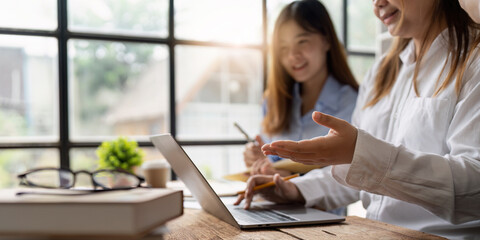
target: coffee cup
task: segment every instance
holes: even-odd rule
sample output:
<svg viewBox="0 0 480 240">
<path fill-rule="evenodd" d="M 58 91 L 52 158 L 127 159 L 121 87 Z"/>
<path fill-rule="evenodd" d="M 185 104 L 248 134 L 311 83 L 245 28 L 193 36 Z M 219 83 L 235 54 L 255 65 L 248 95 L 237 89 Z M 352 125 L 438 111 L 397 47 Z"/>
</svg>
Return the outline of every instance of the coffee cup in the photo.
<svg viewBox="0 0 480 240">
<path fill-rule="evenodd" d="M 170 167 L 168 163 L 165 159 L 156 159 L 158 160 L 153 160 L 147 161 L 143 163 L 142 168 L 146 182 L 149 187 L 156 188 L 165 188 L 167 183 L 170 179 L 171 178 Z"/>
</svg>

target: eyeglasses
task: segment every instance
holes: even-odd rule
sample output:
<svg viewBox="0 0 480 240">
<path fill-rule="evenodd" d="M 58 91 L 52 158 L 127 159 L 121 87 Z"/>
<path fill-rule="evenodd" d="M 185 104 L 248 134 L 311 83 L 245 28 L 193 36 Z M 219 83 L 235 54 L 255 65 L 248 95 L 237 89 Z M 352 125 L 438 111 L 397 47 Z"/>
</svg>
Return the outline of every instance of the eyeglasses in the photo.
<svg viewBox="0 0 480 240">
<path fill-rule="evenodd" d="M 40 168 L 36 169 L 33 169 L 17 176 L 19 178 L 20 184 L 24 186 L 35 187 L 59 189 L 70 189 L 75 185 L 76 177 L 79 173 L 89 174 L 93 188 L 93 192 L 97 191 L 129 189 L 139 187 L 145 181 L 144 178 L 138 176 L 122 170 L 113 170 L 103 169 L 92 172 L 83 170 L 74 172 L 68 169 L 58 168 Z"/>
</svg>

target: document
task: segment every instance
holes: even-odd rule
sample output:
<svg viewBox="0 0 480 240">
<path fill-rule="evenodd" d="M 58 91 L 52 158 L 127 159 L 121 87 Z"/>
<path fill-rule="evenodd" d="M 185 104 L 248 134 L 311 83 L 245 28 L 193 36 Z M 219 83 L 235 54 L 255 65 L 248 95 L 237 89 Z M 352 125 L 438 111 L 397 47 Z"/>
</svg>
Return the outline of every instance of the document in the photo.
<svg viewBox="0 0 480 240">
<path fill-rule="evenodd" d="M 325 167 L 327 165 L 307 165 L 300 163 L 295 162 L 289 159 L 283 159 L 281 160 L 273 163 L 273 167 L 276 169 L 287 170 L 291 172 L 292 174 L 296 173 L 300 173 L 301 174 L 306 173 L 314 169 L 321 168 Z M 246 171 L 228 175 L 224 176 L 223 178 L 228 180 L 235 181 L 239 181 L 246 182 L 250 176 L 250 169 L 247 169 Z"/>
</svg>

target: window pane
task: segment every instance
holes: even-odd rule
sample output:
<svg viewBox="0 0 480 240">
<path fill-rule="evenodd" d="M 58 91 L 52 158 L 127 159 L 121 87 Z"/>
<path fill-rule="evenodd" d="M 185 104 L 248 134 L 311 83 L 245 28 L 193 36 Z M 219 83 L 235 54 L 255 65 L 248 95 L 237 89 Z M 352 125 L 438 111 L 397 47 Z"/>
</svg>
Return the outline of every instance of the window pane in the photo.
<svg viewBox="0 0 480 240">
<path fill-rule="evenodd" d="M 176 54 L 176 101 L 177 123 L 177 137 L 183 139 L 244 139 L 232 123 L 238 122 L 248 130 L 257 129 L 252 132 L 258 132 L 262 115 L 261 102 L 263 87 L 262 55 L 260 51 L 245 49 L 232 49 L 209 47 L 177 46 L 175 50 Z"/>
<path fill-rule="evenodd" d="M 54 38 L 0 35 L 0 142 L 23 141 L 54 141 L 58 140 L 58 47 L 57 42 Z"/>
<path fill-rule="evenodd" d="M 196 0 L 179 0 L 175 2 L 175 37 L 181 39 L 203 41 L 225 42 L 243 44 L 260 44 L 262 40 L 262 1 L 256 0 L 244 0 L 240 1 L 236 0 L 204 0 L 200 1 Z"/>
<path fill-rule="evenodd" d="M 359 83 L 363 82 L 365 76 L 369 69 L 373 66 L 375 59 L 375 57 L 360 56 L 349 55 L 351 56 L 348 56 L 348 61 L 351 69 L 356 79 Z"/>
<path fill-rule="evenodd" d="M 70 31 L 93 32 L 112 34 L 132 34 L 151 35 L 159 37 L 164 37 L 168 36 L 168 0 L 68 0 L 69 24 Z"/>
<path fill-rule="evenodd" d="M 321 0 L 321 1 L 326 8 L 329 13 L 330 17 L 333 22 L 337 35 L 338 38 L 342 43 L 344 38 L 343 33 L 343 1 L 337 0 Z"/>
<path fill-rule="evenodd" d="M 376 31 L 378 22 L 373 12 L 373 6 L 371 1 L 348 1 L 348 44 L 350 50 L 361 50 L 374 51 L 375 47 Z"/>
<path fill-rule="evenodd" d="M 128 136 L 144 136 L 161 133 L 168 132 L 168 108 L 169 104 L 168 97 L 168 52 L 165 46 L 150 44 L 143 44 L 103 41 L 72 40 L 68 42 L 70 62 L 69 70 L 70 74 L 70 121 L 72 138 L 78 140 L 90 140 L 94 137 L 123 135 Z"/>
<path fill-rule="evenodd" d="M 97 170 L 99 168 L 98 163 L 98 158 L 96 154 L 96 148 L 78 148 L 76 149 L 72 149 L 70 153 L 71 159 L 71 169 L 74 171 L 78 171 L 82 170 L 93 171 Z M 149 161 L 155 159 L 162 159 L 164 158 L 156 148 L 150 147 L 142 147 L 141 149 L 145 152 L 144 161 Z M 77 176 L 77 181 L 76 186 L 84 186 L 91 187 L 91 181 L 87 174 L 81 174 Z M 137 167 L 134 172 L 139 176 L 143 176 L 143 171 L 142 173 L 141 167 Z"/>
<path fill-rule="evenodd" d="M 24 172 L 34 168 L 47 167 L 59 167 L 59 163 L 60 163 L 58 151 L 55 149 L 2 149 L 0 152 L 0 188 L 11 188 L 19 186 L 19 182 L 17 179 L 17 175 Z"/>
<path fill-rule="evenodd" d="M 0 27 L 11 28 L 33 29 L 40 30 L 55 30 L 57 27 L 57 0 L 16 0 L 14 1 L 4 0 L 1 1 L 0 14 Z"/>
<path fill-rule="evenodd" d="M 342 12 L 343 5 L 343 1 L 337 0 L 321 0 L 322 3 L 326 8 L 334 25 L 337 35 L 340 41 L 343 41 L 343 33 L 342 35 L 343 21 L 342 17 L 343 11 Z M 273 31 L 275 22 L 282 9 L 294 0 L 267 0 L 268 20 L 268 30 L 269 42 Z"/>
<path fill-rule="evenodd" d="M 243 158 L 244 145 L 239 146 L 188 146 L 184 147 L 185 151 L 202 173 L 207 180 L 221 180 L 224 175 L 236 173 L 246 170 Z"/>
</svg>

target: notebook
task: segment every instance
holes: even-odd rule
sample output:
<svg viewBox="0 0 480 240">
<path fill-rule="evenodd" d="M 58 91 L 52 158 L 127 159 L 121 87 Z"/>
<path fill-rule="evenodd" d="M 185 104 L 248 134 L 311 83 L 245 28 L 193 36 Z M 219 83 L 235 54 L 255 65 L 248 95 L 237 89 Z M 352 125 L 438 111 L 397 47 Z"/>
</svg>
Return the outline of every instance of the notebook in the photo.
<svg viewBox="0 0 480 240">
<path fill-rule="evenodd" d="M 346 218 L 312 208 L 307 208 L 300 205 L 279 205 L 271 203 L 253 203 L 250 210 L 246 210 L 241 206 L 235 206 L 230 204 L 226 204 L 221 200 L 183 149 L 170 134 L 150 136 L 151 141 L 167 160 L 176 174 L 184 183 L 205 211 L 237 228 L 244 229 L 268 227 L 287 226 L 317 224 L 342 222 Z"/>
</svg>

